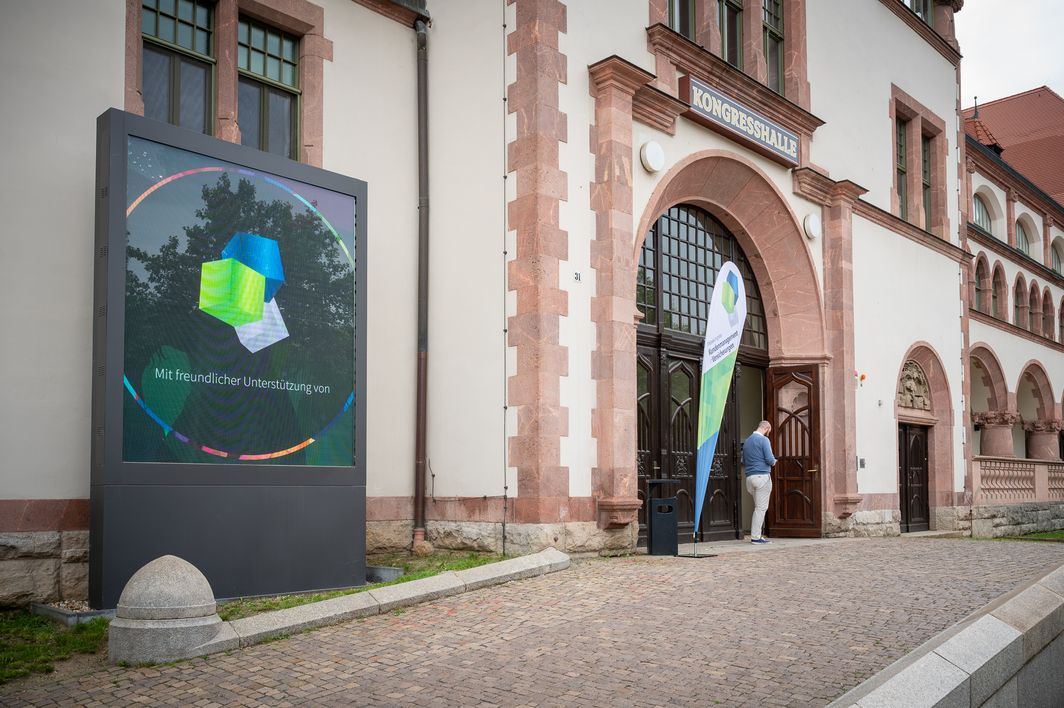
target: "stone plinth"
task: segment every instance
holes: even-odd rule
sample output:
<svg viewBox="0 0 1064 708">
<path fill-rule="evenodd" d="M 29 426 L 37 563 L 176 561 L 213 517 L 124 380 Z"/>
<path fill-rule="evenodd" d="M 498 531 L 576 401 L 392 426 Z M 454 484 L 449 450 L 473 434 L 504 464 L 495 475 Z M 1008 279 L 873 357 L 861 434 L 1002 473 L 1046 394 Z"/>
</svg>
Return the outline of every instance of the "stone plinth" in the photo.
<svg viewBox="0 0 1064 708">
<path fill-rule="evenodd" d="M 218 635 L 224 631 L 233 632 L 217 615 L 215 598 L 208 582 L 201 572 L 191 564 L 175 556 L 167 555 L 150 562 L 135 573 L 123 589 L 109 632 L 109 660 L 114 663 L 123 662 L 134 664 L 166 662 L 191 657 L 218 650 Z M 240 644 L 233 634 L 233 649 Z M 210 642 L 211 649 L 204 648 Z"/>
</svg>

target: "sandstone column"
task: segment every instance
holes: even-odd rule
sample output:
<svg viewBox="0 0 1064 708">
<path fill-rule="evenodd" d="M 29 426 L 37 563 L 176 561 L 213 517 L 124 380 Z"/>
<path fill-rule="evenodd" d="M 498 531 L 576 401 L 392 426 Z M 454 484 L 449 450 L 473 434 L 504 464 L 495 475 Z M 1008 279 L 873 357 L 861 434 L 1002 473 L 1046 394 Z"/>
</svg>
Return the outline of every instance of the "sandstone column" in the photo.
<svg viewBox="0 0 1064 708">
<path fill-rule="evenodd" d="M 1018 413 L 1011 411 L 990 411 L 982 413 L 972 413 L 973 423 L 981 426 L 981 452 L 982 456 L 1001 457 L 1015 457 L 1013 442 L 1013 426 L 1021 421 Z"/>
<path fill-rule="evenodd" d="M 1024 423 L 1024 429 L 1029 433 L 1028 452 L 1028 458 L 1043 460 L 1060 460 L 1060 449 L 1059 436 L 1062 426 L 1062 420 L 1036 420 Z"/>
</svg>

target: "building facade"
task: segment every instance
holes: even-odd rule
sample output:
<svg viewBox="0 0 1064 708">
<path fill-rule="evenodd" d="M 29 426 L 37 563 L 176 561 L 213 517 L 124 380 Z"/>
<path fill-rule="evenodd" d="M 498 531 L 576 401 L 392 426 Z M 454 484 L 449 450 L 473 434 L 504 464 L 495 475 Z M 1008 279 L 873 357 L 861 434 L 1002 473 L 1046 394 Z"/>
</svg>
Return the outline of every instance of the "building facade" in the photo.
<svg viewBox="0 0 1064 708">
<path fill-rule="evenodd" d="M 382 550 L 421 544 L 516 553 L 552 545 L 571 552 L 619 553 L 640 545 L 647 494 L 676 494 L 681 534 L 692 534 L 694 449 L 701 343 L 713 277 L 724 261 L 736 261 L 745 276 L 749 314 L 707 496 L 701 538 L 737 538 L 750 523 L 737 449 L 761 418 L 773 421 L 778 465 L 768 527 L 774 536 L 889 535 L 922 529 L 983 530 L 1014 525 L 1008 508 L 1064 520 L 1064 469 L 1049 439 L 1059 427 L 1064 376 L 1063 333 L 1045 329 L 1046 304 L 1060 314 L 1064 282 L 1053 265 L 1064 212 L 981 142 L 967 139 L 959 99 L 961 59 L 952 25 L 962 0 L 468 0 L 428 3 L 369 0 L 114 0 L 92 4 L 52 0 L 3 8 L 4 95 L 35 99 L 4 102 L 1 136 L 18 171 L 4 179 L 3 368 L 0 600 L 84 596 L 88 513 L 95 118 L 113 106 L 356 177 L 369 183 L 367 546 Z M 430 233 L 419 299 L 419 205 Z M 1037 258 L 1017 254 L 1012 224 L 1022 222 Z M 1007 288 L 992 300 L 1007 316 L 988 315 L 988 287 L 999 271 Z M 972 227 L 975 197 L 983 195 L 992 228 Z M 418 120 L 419 43 L 428 108 Z M 1012 301 L 1022 284 L 1022 324 L 1013 325 Z M 876 40 L 839 27 L 874 27 Z M 80 61 L 57 66 L 77 46 Z"/>
</svg>

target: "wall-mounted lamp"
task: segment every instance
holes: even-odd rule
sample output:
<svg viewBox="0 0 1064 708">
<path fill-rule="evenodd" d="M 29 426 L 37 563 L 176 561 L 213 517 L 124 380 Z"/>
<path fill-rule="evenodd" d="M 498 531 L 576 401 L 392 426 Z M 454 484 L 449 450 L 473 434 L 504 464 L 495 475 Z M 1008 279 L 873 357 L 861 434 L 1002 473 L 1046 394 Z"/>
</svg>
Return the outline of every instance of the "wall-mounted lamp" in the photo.
<svg viewBox="0 0 1064 708">
<path fill-rule="evenodd" d="M 822 237 L 822 223 L 820 215 L 816 213 L 810 213 L 804 218 L 803 223 L 804 231 L 807 237 L 811 240 Z"/>
<path fill-rule="evenodd" d="M 640 147 L 640 160 L 645 170 L 650 173 L 656 173 L 665 167 L 665 155 L 661 146 L 656 141 L 647 141 Z"/>
</svg>

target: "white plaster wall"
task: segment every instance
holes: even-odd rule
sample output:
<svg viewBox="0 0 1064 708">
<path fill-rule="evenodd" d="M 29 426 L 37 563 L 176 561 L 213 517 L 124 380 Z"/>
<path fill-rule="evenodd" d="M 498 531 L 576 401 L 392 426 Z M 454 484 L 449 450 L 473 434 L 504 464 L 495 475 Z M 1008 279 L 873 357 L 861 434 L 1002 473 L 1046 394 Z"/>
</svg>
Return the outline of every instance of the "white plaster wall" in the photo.
<svg viewBox="0 0 1064 708">
<path fill-rule="evenodd" d="M 889 115 L 892 82 L 943 120 L 948 148 L 946 167 L 947 212 L 951 227 L 949 239 L 955 243 L 958 213 L 956 164 L 958 160 L 956 102 L 958 94 L 956 71 L 952 64 L 880 2 L 844 0 L 807 0 L 808 77 L 811 90 L 811 112 L 827 123 L 815 132 L 812 147 L 812 162 L 828 170 L 833 180 L 849 179 L 869 190 L 863 199 L 890 212 L 894 169 L 893 139 L 894 127 Z"/>
<path fill-rule="evenodd" d="M 431 4 L 433 19 L 429 35 L 430 111 L 430 344 L 428 453 L 436 496 L 502 496 L 505 463 L 504 410 L 506 390 L 505 351 L 505 213 L 504 60 L 505 54 L 504 5 L 494 0 L 464 0 L 458 3 Z"/>
<path fill-rule="evenodd" d="M 559 165 L 568 176 L 568 199 L 559 205 L 559 227 L 568 233 L 568 258 L 560 263 L 559 284 L 568 294 L 568 315 L 560 320 L 560 344 L 568 348 L 568 375 L 561 379 L 560 404 L 568 409 L 569 432 L 561 441 L 561 465 L 569 469 L 569 495 L 586 498 L 592 494 L 592 469 L 597 465 L 597 445 L 592 433 L 592 412 L 596 404 L 596 382 L 592 379 L 591 360 L 596 344 L 596 329 L 591 316 L 591 302 L 596 290 L 595 272 L 591 267 L 591 243 L 595 237 L 596 219 L 590 204 L 589 186 L 595 181 L 593 148 L 590 142 L 590 127 L 595 122 L 594 105 L 587 66 L 615 54 L 652 72 L 653 60 L 646 48 L 647 3 L 643 0 L 583 0 L 567 3 L 567 32 L 559 36 L 559 49 L 567 58 L 567 83 L 559 87 L 559 110 L 567 115 L 568 141 L 559 145 Z"/>
<path fill-rule="evenodd" d="M 437 496 L 493 496 L 503 494 L 505 369 L 504 256 L 504 19 L 502 6 L 490 0 L 469 0 L 435 6 L 429 34 L 430 255 L 428 460 L 431 470 L 428 491 Z M 410 496 L 413 492 L 414 446 L 416 399 L 418 224 L 416 78 L 416 43 L 414 30 L 347 0 L 331 0 L 326 5 L 326 34 L 334 42 L 334 61 L 325 63 L 325 167 L 369 181 L 369 252 L 367 490 L 368 496 Z"/>
<path fill-rule="evenodd" d="M 324 63 L 324 105 L 323 168 L 368 181 L 367 323 L 367 496 L 412 495 L 413 487 L 415 400 L 417 250 L 417 150 L 415 42 L 413 30 L 347 0 L 325 1 L 325 35 L 333 41 L 333 61 Z"/>
<path fill-rule="evenodd" d="M 0 498 L 87 498 L 89 491 L 91 344 L 93 277 L 96 117 L 109 108 L 124 106 L 124 3 L 53 0 L 49 2 L 7 2 L 0 13 L 0 143 L 8 170 L 0 196 L 0 211 L 4 216 L 0 270 L 0 467 Z"/>
<path fill-rule="evenodd" d="M 858 493 L 897 493 L 897 431 L 894 408 L 897 384 L 907 351 L 917 342 L 927 342 L 937 353 L 947 377 L 953 414 L 953 454 L 954 490 L 963 490 L 964 466 L 962 446 L 964 435 L 962 392 L 960 264 L 921 245 L 855 216 L 853 227 L 853 252 L 855 365 L 858 372 L 866 375 L 866 381 L 856 389 L 856 432 L 857 456 L 866 460 L 866 467 L 858 470 Z"/>
</svg>

